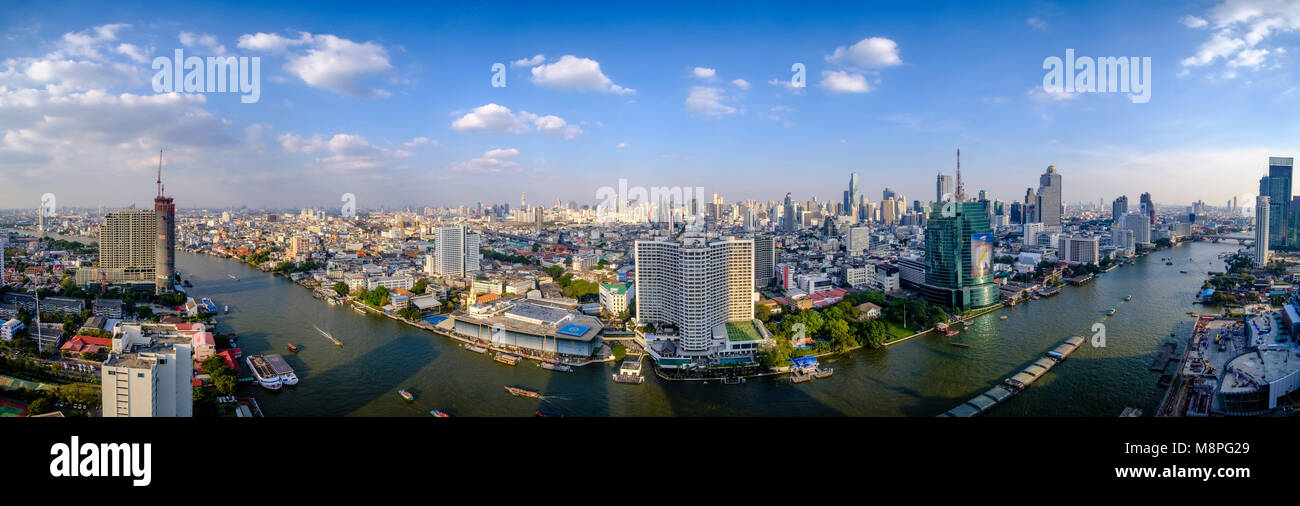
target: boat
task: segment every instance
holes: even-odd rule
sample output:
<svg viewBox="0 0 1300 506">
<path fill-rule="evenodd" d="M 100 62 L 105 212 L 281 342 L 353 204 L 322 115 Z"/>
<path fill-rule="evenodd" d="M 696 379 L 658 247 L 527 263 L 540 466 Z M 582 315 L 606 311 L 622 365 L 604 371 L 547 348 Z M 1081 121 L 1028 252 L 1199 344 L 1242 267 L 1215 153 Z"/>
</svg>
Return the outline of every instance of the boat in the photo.
<svg viewBox="0 0 1300 506">
<path fill-rule="evenodd" d="M 1185 270 L 1180 270 L 1180 273 L 1183 274 L 1187 274 L 1188 272 L 1188 271 L 1184 269 Z"/>
<path fill-rule="evenodd" d="M 232 274 L 228 274 L 228 277 L 235 280 L 236 281 L 240 281 L 240 279 L 236 276 Z"/>
<path fill-rule="evenodd" d="M 444 418 L 449 417 L 449 415 L 439 410 L 432 410 L 428 413 L 433 416 L 435 417 Z"/>
<path fill-rule="evenodd" d="M 226 305 L 224 307 L 224 313 L 228 314 L 229 312 L 229 307 L 230 306 Z"/>
<path fill-rule="evenodd" d="M 950 343 L 952 346 L 962 348 L 969 348 L 969 344 L 959 343 Z"/>
<path fill-rule="evenodd" d="M 501 363 L 512 366 L 516 365 L 522 357 L 515 355 L 503 353 L 499 353 L 494 356 L 494 360 Z"/>
<path fill-rule="evenodd" d="M 936 329 L 942 331 L 946 331 L 948 328 L 948 324 L 946 323 L 940 323 L 936 324 Z"/>
<path fill-rule="evenodd" d="M 409 402 L 413 401 L 414 397 L 409 391 L 403 389 L 398 391 L 399 395 L 405 400 Z"/>
<path fill-rule="evenodd" d="M 343 343 L 328 333 L 318 327 L 314 326 L 314 328 L 324 336 L 338 346 L 342 347 Z"/>
<path fill-rule="evenodd" d="M 354 306 L 352 309 L 358 313 L 363 315 L 367 314 L 366 311 L 363 310 Z"/>
<path fill-rule="evenodd" d="M 544 409 L 539 409 L 534 413 L 538 417 L 563 417 L 563 414 L 559 413 L 560 412 Z"/>
<path fill-rule="evenodd" d="M 480 346 L 473 345 L 468 343 L 462 345 L 465 349 L 473 352 L 482 354 L 487 352 L 488 348 Z"/>
<path fill-rule="evenodd" d="M 1107 315 L 1113 315 L 1117 312 L 1117 308 L 1113 307 L 1112 307 L 1108 310 Z"/>
<path fill-rule="evenodd" d="M 254 378 L 260 386 L 269 390 L 279 390 L 283 385 L 280 377 L 269 364 L 263 355 L 254 355 L 244 358 Z"/>
<path fill-rule="evenodd" d="M 287 345 L 287 349 L 292 352 L 296 352 L 295 353 L 299 351 L 299 349 L 296 345 L 292 343 L 288 343 Z"/>
<path fill-rule="evenodd" d="M 572 372 L 573 368 L 569 365 L 547 362 L 540 362 L 539 366 L 545 369 L 560 372 Z"/>
<path fill-rule="evenodd" d="M 504 386 L 505 390 L 509 393 L 516 396 L 531 398 L 541 398 L 542 396 L 539 392 L 522 387 L 508 386 Z"/>
<path fill-rule="evenodd" d="M 1130 294 L 1123 299 L 1126 301 L 1131 301 L 1132 299 L 1132 295 Z"/>
<path fill-rule="evenodd" d="M 945 333 L 946 338 L 947 337 L 951 337 L 955 336 L 959 334 L 959 331 L 954 330 L 950 330 Z"/>
<path fill-rule="evenodd" d="M 1009 318 L 1005 315 L 1003 315 L 999 317 L 999 320 L 1003 320 L 1004 321 L 1008 319 Z"/>
<path fill-rule="evenodd" d="M 735 376 L 728 376 L 723 378 L 723 383 L 729 385 L 737 385 L 742 383 L 745 381 L 743 377 Z"/>
<path fill-rule="evenodd" d="M 283 384 L 287 386 L 294 386 L 298 384 L 299 380 L 294 372 L 288 372 L 290 373 L 281 374 L 280 378 Z"/>
<path fill-rule="evenodd" d="M 193 286 L 189 280 L 185 280 L 184 282 L 183 280 L 183 286 L 187 288 L 189 288 Z"/>
</svg>

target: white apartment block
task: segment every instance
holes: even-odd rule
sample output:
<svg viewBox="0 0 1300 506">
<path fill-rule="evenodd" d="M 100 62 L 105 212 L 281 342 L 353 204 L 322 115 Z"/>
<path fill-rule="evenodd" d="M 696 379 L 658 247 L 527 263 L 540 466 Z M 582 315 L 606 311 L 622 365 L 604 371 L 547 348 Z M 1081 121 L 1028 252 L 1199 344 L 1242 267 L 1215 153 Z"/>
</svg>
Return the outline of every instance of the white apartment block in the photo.
<svg viewBox="0 0 1300 506">
<path fill-rule="evenodd" d="M 1061 260 L 1071 264 L 1097 264 L 1099 260 L 1099 236 L 1073 235 L 1063 235 L 1059 237 L 1058 252 Z"/>
<path fill-rule="evenodd" d="M 469 233 L 464 225 L 437 228 L 437 236 L 435 260 L 435 268 L 436 274 L 452 276 L 463 276 L 480 270 L 480 235 Z"/>
<path fill-rule="evenodd" d="M 712 348 L 727 345 L 715 338 L 715 327 L 734 321 L 752 321 L 754 310 L 754 240 L 730 238 L 710 240 L 702 233 L 686 233 L 677 241 L 663 239 L 635 241 L 635 297 L 638 324 L 670 324 L 676 327 L 680 340 L 681 351 L 685 354 L 706 354 Z"/>
<path fill-rule="evenodd" d="M 102 417 L 192 417 L 193 346 L 191 332 L 179 332 L 176 325 L 158 324 L 119 324 L 114 330 L 112 351 L 101 368 Z"/>
</svg>

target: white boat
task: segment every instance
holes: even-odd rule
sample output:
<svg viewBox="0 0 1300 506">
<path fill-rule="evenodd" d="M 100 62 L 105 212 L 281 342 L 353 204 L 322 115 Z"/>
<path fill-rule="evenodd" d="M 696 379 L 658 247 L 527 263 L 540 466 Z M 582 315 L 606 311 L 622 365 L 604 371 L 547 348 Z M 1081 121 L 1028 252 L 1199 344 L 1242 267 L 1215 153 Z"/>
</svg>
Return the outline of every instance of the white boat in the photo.
<svg viewBox="0 0 1300 506">
<path fill-rule="evenodd" d="M 291 386 L 298 384 L 299 380 L 295 373 L 291 372 L 289 373 L 280 375 L 279 377 L 284 385 Z"/>
<path fill-rule="evenodd" d="M 239 278 L 232 274 L 228 274 L 228 277 L 237 281 L 239 281 Z"/>
<path fill-rule="evenodd" d="M 254 377 L 261 387 L 271 390 L 278 390 L 283 386 L 281 376 L 274 374 L 274 371 L 262 355 L 253 355 L 245 358 L 247 364 Z"/>
</svg>

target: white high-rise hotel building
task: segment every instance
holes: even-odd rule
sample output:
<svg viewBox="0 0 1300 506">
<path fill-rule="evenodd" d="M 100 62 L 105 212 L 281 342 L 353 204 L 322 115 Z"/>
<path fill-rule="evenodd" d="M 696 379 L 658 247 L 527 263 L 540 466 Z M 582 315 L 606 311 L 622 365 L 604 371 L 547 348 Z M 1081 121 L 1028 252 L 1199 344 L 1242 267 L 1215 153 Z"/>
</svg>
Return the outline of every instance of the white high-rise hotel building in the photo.
<svg viewBox="0 0 1300 506">
<path fill-rule="evenodd" d="M 1256 199 L 1256 223 L 1255 246 L 1255 257 L 1254 259 L 1256 266 L 1263 266 L 1267 265 L 1269 255 L 1270 223 L 1269 208 L 1270 210 L 1270 196 L 1264 195 L 1259 195 Z"/>
<path fill-rule="evenodd" d="M 637 321 L 639 325 L 654 324 L 671 324 L 677 328 L 682 355 L 704 355 L 726 348 L 726 323 L 754 320 L 754 241 L 750 239 L 724 238 L 711 240 L 701 233 L 686 233 L 676 241 L 661 239 L 635 241 L 635 253 Z"/>
<path fill-rule="evenodd" d="M 469 233 L 464 225 L 437 228 L 436 250 L 434 257 L 434 274 L 457 276 L 464 276 L 468 273 L 480 271 L 480 235 L 473 233 Z"/>
</svg>

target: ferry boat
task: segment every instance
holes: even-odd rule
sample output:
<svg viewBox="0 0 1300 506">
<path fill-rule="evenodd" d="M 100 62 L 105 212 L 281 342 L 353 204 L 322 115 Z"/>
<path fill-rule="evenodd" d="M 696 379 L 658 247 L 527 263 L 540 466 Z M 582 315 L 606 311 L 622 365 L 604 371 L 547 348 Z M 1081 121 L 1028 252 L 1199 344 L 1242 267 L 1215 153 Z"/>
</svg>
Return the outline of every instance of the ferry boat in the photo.
<svg viewBox="0 0 1300 506">
<path fill-rule="evenodd" d="M 279 390 L 283 385 L 280 377 L 269 364 L 264 356 L 260 355 L 253 355 L 245 358 L 245 360 L 254 378 L 260 386 L 269 390 Z"/>
<path fill-rule="evenodd" d="M 952 346 L 962 348 L 969 348 L 969 344 L 959 343 L 950 343 Z"/>
<path fill-rule="evenodd" d="M 282 383 L 286 386 L 294 386 L 298 384 L 299 380 L 294 372 L 290 372 L 280 375 Z"/>
<path fill-rule="evenodd" d="M 560 372 L 572 372 L 573 368 L 569 365 L 553 363 L 549 362 L 542 362 L 538 365 L 541 367 L 548 370 Z"/>
<path fill-rule="evenodd" d="M 541 398 L 542 396 L 539 392 L 525 388 L 512 386 L 504 386 L 505 390 L 509 393 L 516 396 L 531 398 Z"/>
<path fill-rule="evenodd" d="M 443 418 L 449 417 L 449 415 L 439 410 L 432 410 L 428 413 L 434 417 Z"/>
<path fill-rule="evenodd" d="M 521 358 L 516 355 L 501 353 L 499 353 L 494 356 L 494 360 L 501 363 L 508 365 L 513 366 L 517 364 Z"/>
<path fill-rule="evenodd" d="M 299 351 L 299 349 L 296 345 L 292 343 L 288 343 L 287 345 L 287 349 L 292 352 L 296 352 L 295 353 Z"/>
<path fill-rule="evenodd" d="M 236 276 L 232 274 L 228 274 L 228 277 L 236 281 L 240 281 L 240 279 Z"/>
<path fill-rule="evenodd" d="M 409 402 L 413 401 L 414 397 L 409 391 L 403 389 L 398 391 L 399 395 L 405 400 Z"/>
<path fill-rule="evenodd" d="M 545 409 L 539 409 L 534 413 L 538 417 L 563 417 L 563 414 L 558 412 Z"/>
<path fill-rule="evenodd" d="M 640 384 L 644 383 L 645 379 L 641 374 L 641 364 L 639 359 L 629 357 L 624 359 L 621 365 L 618 373 L 612 374 L 612 380 L 618 383 L 633 384 Z"/>
</svg>

